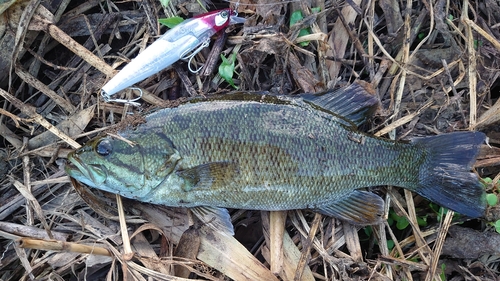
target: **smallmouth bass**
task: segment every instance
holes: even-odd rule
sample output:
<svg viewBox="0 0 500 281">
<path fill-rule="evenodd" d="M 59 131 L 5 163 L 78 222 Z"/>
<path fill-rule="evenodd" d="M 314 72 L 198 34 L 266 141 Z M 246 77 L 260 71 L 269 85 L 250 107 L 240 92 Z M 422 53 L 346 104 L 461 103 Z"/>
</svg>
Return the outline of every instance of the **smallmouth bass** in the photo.
<svg viewBox="0 0 500 281">
<path fill-rule="evenodd" d="M 355 83 L 346 88 L 319 94 L 306 94 L 299 97 L 271 96 L 252 94 L 226 96 L 220 99 L 211 99 L 183 104 L 175 108 L 167 108 L 146 116 L 146 122 L 118 133 L 133 144 L 109 136 L 95 138 L 79 149 L 69 154 L 66 169 L 68 175 L 89 186 L 141 201 L 175 207 L 189 207 L 204 221 L 210 221 L 209 216 L 219 217 L 230 234 L 232 228 L 226 208 L 265 210 L 309 209 L 356 224 L 366 225 L 379 223 L 383 214 L 384 201 L 377 195 L 362 189 L 373 186 L 392 185 L 409 189 L 436 203 L 470 217 L 482 217 L 486 207 L 485 192 L 476 175 L 470 170 L 486 137 L 482 132 L 458 132 L 414 139 L 409 142 L 396 142 L 371 136 L 355 130 L 378 105 L 378 101 L 359 84 Z"/>
</svg>

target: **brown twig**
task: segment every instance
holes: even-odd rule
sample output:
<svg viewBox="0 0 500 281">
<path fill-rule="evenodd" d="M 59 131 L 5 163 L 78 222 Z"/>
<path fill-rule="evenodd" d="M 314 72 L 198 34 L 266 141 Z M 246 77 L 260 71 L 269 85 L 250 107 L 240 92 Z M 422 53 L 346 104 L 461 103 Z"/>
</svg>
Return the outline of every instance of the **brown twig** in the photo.
<svg viewBox="0 0 500 281">
<path fill-rule="evenodd" d="M 302 253 L 298 264 L 297 267 L 294 278 L 294 281 L 300 281 L 308 258 L 306 258 L 310 255 L 310 251 L 313 245 L 313 240 L 316 234 L 318 228 L 321 221 L 322 215 L 318 213 L 316 213 L 313 221 L 307 238 L 304 244 L 302 249 Z"/>
<path fill-rule="evenodd" d="M 15 64 L 15 70 L 16 74 L 24 81 L 33 87 L 39 90 L 46 95 L 52 99 L 55 103 L 63 108 L 67 112 L 71 113 L 75 112 L 76 108 L 67 100 L 58 95 L 57 93 L 52 90 L 46 85 L 37 79 L 24 69 L 21 64 Z"/>
<path fill-rule="evenodd" d="M 91 246 L 70 242 L 61 241 L 47 240 L 28 238 L 22 238 L 16 241 L 20 248 L 35 249 L 43 250 L 48 251 L 62 251 L 79 253 L 90 254 L 98 255 L 111 256 L 110 252 L 106 248 L 99 246 Z"/>
<path fill-rule="evenodd" d="M 67 143 L 74 148 L 78 148 L 81 146 L 71 138 L 61 131 L 54 126 L 37 113 L 35 108 L 31 106 L 24 103 L 7 92 L 0 88 L 0 96 L 2 96 L 25 114 L 31 117 L 33 121 L 41 125 L 56 135 Z"/>
</svg>

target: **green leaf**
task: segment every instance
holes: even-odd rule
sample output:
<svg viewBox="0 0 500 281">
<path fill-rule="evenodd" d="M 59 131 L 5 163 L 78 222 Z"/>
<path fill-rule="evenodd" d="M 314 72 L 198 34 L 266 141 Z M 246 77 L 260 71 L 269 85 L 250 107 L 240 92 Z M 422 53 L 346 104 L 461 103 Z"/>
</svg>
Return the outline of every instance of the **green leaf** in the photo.
<svg viewBox="0 0 500 281">
<path fill-rule="evenodd" d="M 495 229 L 497 233 L 500 233 L 500 220 L 498 220 L 496 221 L 494 227 L 495 225 Z"/>
<path fill-rule="evenodd" d="M 448 213 L 449 209 L 443 207 L 439 207 L 439 210 L 437 214 L 437 219 L 439 223 L 443 217 L 444 218 L 447 213 Z M 461 217 L 461 214 L 455 212 L 452 219 L 455 220 Z"/>
<path fill-rule="evenodd" d="M 159 23 L 166 26 L 170 28 L 172 28 L 183 22 L 185 20 L 181 17 L 175 16 L 176 17 L 164 18 L 158 19 Z"/>
<path fill-rule="evenodd" d="M 403 230 L 407 227 L 409 226 L 409 221 L 405 218 L 407 217 L 397 215 L 395 211 L 391 210 L 390 210 L 389 214 L 391 219 L 392 218 L 395 222 L 396 220 L 396 228 L 400 229 L 398 230 Z"/>
<path fill-rule="evenodd" d="M 498 201 L 498 198 L 496 194 L 488 193 L 490 194 L 487 194 L 486 198 L 488 205 L 492 207 L 497 205 Z"/>
<path fill-rule="evenodd" d="M 484 178 L 482 179 L 485 184 L 490 184 L 494 181 L 489 177 Z"/>
<path fill-rule="evenodd" d="M 477 47 L 481 47 L 483 46 L 483 42 L 484 41 L 480 40 L 475 39 L 474 42 L 474 48 L 477 49 L 479 48 Z"/>
<path fill-rule="evenodd" d="M 441 269 L 440 278 L 442 281 L 446 281 L 446 277 L 445 273 L 446 265 L 444 262 L 441 266 Z"/>
<path fill-rule="evenodd" d="M 440 206 L 436 204 L 431 202 L 430 204 L 429 202 L 429 208 L 430 206 L 431 210 L 435 212 L 435 213 L 439 213 L 439 210 Z"/>
<path fill-rule="evenodd" d="M 398 221 L 400 217 L 400 216 L 397 215 L 395 211 L 391 208 L 389 212 L 389 218 L 391 218 L 396 221 Z"/>
<path fill-rule="evenodd" d="M 311 8 L 312 13 L 319 13 L 321 11 L 321 7 L 315 7 Z"/>
<path fill-rule="evenodd" d="M 401 218 L 397 221 L 396 226 L 399 230 L 403 230 L 406 229 L 409 225 L 409 221 L 404 217 L 399 217 Z"/>
<path fill-rule="evenodd" d="M 443 219 L 444 218 L 448 211 L 448 209 L 443 207 L 440 207 L 438 213 L 437 219 L 440 223 L 441 219 Z"/>
<path fill-rule="evenodd" d="M 427 216 L 422 217 L 418 217 L 417 215 L 417 221 L 418 225 L 423 227 L 427 226 Z"/>
<path fill-rule="evenodd" d="M 301 10 L 297 10 L 292 13 L 290 19 L 290 27 L 292 26 L 303 19 L 302 11 Z"/>
<path fill-rule="evenodd" d="M 365 234 L 369 237 L 372 235 L 373 231 L 371 226 L 367 226 L 363 228 Z"/>
<path fill-rule="evenodd" d="M 392 240 L 387 240 L 387 246 L 389 250 L 389 251 L 393 249 L 395 245 L 394 241 Z"/>
<path fill-rule="evenodd" d="M 290 27 L 292 26 L 303 19 L 302 11 L 300 10 L 298 10 L 293 12 L 290 18 Z M 310 33 L 309 29 L 301 29 L 299 32 L 298 38 L 299 37 L 300 37 L 310 34 Z M 309 41 L 305 41 L 300 43 L 300 45 L 304 47 L 308 45 L 309 43 Z"/>
<path fill-rule="evenodd" d="M 233 87 L 238 90 L 238 88 L 234 83 L 232 79 L 234 72 L 235 67 L 236 53 L 233 53 L 230 59 L 228 60 L 222 53 L 221 56 L 222 62 L 218 69 L 219 73 L 220 76 Z"/>
<path fill-rule="evenodd" d="M 163 7 L 167 7 L 168 3 L 169 5 L 170 0 L 160 0 L 160 2 Z"/>
</svg>

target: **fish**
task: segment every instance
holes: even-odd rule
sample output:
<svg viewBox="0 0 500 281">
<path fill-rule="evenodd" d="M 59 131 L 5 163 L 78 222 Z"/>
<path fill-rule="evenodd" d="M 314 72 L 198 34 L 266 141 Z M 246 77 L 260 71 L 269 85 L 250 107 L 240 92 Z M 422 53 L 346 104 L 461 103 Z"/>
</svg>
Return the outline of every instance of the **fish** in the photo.
<svg viewBox="0 0 500 281">
<path fill-rule="evenodd" d="M 486 194 L 476 174 L 470 170 L 486 137 L 483 132 L 465 131 L 415 138 L 408 141 L 393 141 L 361 132 L 358 128 L 380 105 L 368 83 L 356 82 L 339 90 L 294 96 L 236 92 L 219 97 L 192 100 L 173 108 L 165 108 L 145 116 L 145 122 L 119 131 L 119 137 L 101 136 L 91 140 L 82 147 L 70 153 L 65 170 L 69 176 L 89 186 L 143 202 L 168 206 L 190 208 L 197 217 L 226 233 L 234 233 L 227 208 L 274 211 L 279 210 L 307 209 L 357 225 L 371 225 L 383 222 L 384 200 L 378 195 L 369 191 L 369 187 L 389 185 L 408 189 L 442 206 L 472 218 L 482 217 L 486 207 Z"/>
</svg>

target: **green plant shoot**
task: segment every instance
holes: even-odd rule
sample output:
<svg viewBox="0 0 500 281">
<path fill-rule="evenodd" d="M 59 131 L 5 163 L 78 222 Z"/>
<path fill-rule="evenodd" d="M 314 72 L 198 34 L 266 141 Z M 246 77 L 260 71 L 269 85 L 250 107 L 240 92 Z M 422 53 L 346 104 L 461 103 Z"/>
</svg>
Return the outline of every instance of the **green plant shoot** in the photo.
<svg viewBox="0 0 500 281">
<path fill-rule="evenodd" d="M 238 88 L 234 83 L 232 78 L 234 73 L 236 56 L 236 53 L 233 53 L 230 58 L 231 59 L 227 59 L 222 53 L 221 56 L 222 62 L 218 69 L 219 73 L 220 76 L 233 87 L 238 90 Z"/>
<path fill-rule="evenodd" d="M 500 220 L 497 220 L 494 224 L 495 229 L 497 233 L 500 233 Z"/>
<path fill-rule="evenodd" d="M 485 184 L 489 184 L 493 183 L 493 180 L 489 177 L 484 178 L 482 179 L 484 183 Z"/>
<path fill-rule="evenodd" d="M 164 18 L 158 19 L 158 22 L 161 24 L 170 28 L 172 28 L 183 22 L 185 20 L 181 17 L 175 16 L 176 17 Z"/>
<path fill-rule="evenodd" d="M 292 26 L 303 19 L 302 11 L 298 10 L 293 12 L 290 18 L 290 27 Z M 310 33 L 309 29 L 301 29 L 299 32 L 298 38 L 299 37 L 304 36 L 310 34 Z M 307 46 L 308 46 L 309 42 L 310 41 L 304 41 L 306 42 L 301 42 L 300 45 L 304 47 Z"/>
<path fill-rule="evenodd" d="M 496 194 L 490 193 L 488 194 L 487 194 L 486 198 L 488 205 L 492 207 L 497 205 L 498 202 L 498 198 Z"/>
<path fill-rule="evenodd" d="M 163 7 L 167 7 L 170 1 L 171 0 L 160 0 L 160 2 Z"/>
<path fill-rule="evenodd" d="M 446 265 L 444 262 L 441 266 L 441 271 L 440 276 L 439 274 L 441 280 L 444 281 L 446 281 L 446 277 L 445 273 Z"/>
<path fill-rule="evenodd" d="M 394 248 L 395 244 L 393 240 L 387 240 L 387 246 L 389 251 L 390 251 Z"/>
<path fill-rule="evenodd" d="M 400 230 L 404 230 L 405 228 L 409 226 L 409 221 L 405 218 L 407 217 L 397 215 L 394 211 L 391 210 L 390 215 L 391 218 L 395 221 L 396 221 L 396 228 Z"/>
</svg>

